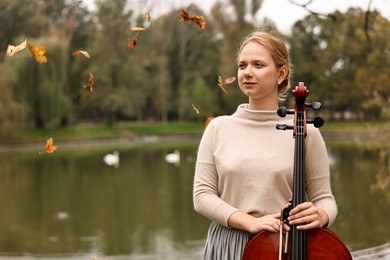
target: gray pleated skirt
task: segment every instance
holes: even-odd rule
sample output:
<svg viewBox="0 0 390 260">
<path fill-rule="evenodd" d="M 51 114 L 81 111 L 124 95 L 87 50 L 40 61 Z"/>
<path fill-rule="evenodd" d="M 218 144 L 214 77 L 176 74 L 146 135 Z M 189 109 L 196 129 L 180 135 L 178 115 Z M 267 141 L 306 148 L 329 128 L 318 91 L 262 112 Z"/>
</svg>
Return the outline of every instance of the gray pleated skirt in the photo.
<svg viewBox="0 0 390 260">
<path fill-rule="evenodd" d="M 241 260 L 245 247 L 247 243 L 254 235 L 250 233 L 245 231 L 226 227 L 222 225 L 212 222 L 209 228 L 207 237 L 203 259 L 206 260 Z"/>
</svg>

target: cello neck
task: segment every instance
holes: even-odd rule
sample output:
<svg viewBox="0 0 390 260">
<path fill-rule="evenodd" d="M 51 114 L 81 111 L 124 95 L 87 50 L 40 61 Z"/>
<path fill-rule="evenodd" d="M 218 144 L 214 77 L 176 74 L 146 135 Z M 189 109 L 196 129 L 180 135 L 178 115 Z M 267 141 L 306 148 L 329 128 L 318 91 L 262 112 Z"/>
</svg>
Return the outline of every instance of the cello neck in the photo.
<svg viewBox="0 0 390 260">
<path fill-rule="evenodd" d="M 293 208 L 302 203 L 306 201 L 305 192 L 305 148 L 306 126 L 306 117 L 305 104 L 301 105 L 302 104 L 296 104 L 295 118 L 294 133 L 295 142 L 294 161 L 293 184 L 293 191 L 292 206 Z"/>
<path fill-rule="evenodd" d="M 308 92 L 302 83 L 297 86 L 293 93 L 296 99 L 295 110 L 294 138 L 295 138 L 294 164 L 293 181 L 292 208 L 294 208 L 298 205 L 306 201 L 305 190 L 305 139 L 307 131 L 306 128 L 306 109 L 305 102 Z M 291 248 L 291 260 L 306 260 L 306 232 L 303 230 L 298 230 L 296 225 L 292 225 Z"/>
</svg>

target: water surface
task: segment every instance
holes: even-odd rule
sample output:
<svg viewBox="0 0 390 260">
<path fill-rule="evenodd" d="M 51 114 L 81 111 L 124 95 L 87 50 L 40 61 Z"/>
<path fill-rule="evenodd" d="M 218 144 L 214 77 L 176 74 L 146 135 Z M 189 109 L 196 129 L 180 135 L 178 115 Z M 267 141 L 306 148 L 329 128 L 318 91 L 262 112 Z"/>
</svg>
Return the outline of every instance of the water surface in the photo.
<svg viewBox="0 0 390 260">
<path fill-rule="evenodd" d="M 192 204 L 192 185 L 197 141 L 182 143 L 169 142 L 162 144 L 150 143 L 117 147 L 113 146 L 95 147 L 59 150 L 52 154 L 38 155 L 38 150 L 31 149 L 24 152 L 0 152 L 0 256 L 4 259 L 89 259 L 90 255 L 102 259 L 200 259 L 208 226 L 209 220 L 194 212 Z M 339 214 L 331 229 L 337 233 L 350 249 L 354 251 L 389 243 L 390 217 L 390 188 L 382 190 L 377 187 L 380 166 L 377 153 L 364 151 L 355 145 L 329 145 L 328 149 L 332 163 L 332 187 L 339 206 Z M 103 161 L 103 155 L 118 150 L 120 154 L 120 167 L 106 166 Z M 179 148 L 181 155 L 180 165 L 168 164 L 163 157 Z"/>
</svg>

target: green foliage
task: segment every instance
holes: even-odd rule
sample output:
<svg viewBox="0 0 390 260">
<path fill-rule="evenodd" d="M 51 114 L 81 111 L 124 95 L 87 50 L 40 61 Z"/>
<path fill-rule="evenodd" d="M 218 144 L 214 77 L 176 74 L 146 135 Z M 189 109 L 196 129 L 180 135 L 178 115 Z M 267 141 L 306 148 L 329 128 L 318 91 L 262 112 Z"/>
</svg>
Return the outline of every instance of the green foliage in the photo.
<svg viewBox="0 0 390 260">
<path fill-rule="evenodd" d="M 199 113 L 201 118 L 205 119 L 209 116 L 212 116 L 216 114 L 218 110 L 217 103 L 218 94 L 219 88 L 211 86 L 212 88 L 206 84 L 202 78 L 196 78 L 191 86 L 190 85 L 191 91 L 191 101 L 196 108 L 200 107 L 199 108 Z"/>
<path fill-rule="evenodd" d="M 12 131 L 12 127 L 16 124 L 21 124 L 25 116 L 23 105 L 22 103 L 18 102 L 13 99 L 13 90 L 17 81 L 16 76 L 16 72 L 12 67 L 5 64 L 0 64 L 0 75 L 2 75 L 2 78 L 0 82 L 0 134 L 3 134 Z"/>
<path fill-rule="evenodd" d="M 294 66 L 294 86 L 299 81 L 304 81 L 310 90 L 310 100 L 320 100 L 324 105 L 322 112 L 326 118 L 345 118 L 349 116 L 360 119 L 387 118 L 390 114 L 390 83 L 388 79 L 390 23 L 376 12 L 371 12 L 367 31 L 364 30 L 365 10 L 351 9 L 345 13 L 335 12 L 336 21 L 310 14 L 293 26 L 291 36 L 279 33 L 273 22 L 267 19 L 261 21 L 256 18 L 262 4 L 261 0 L 244 1 L 240 0 L 217 1 L 209 14 L 203 14 L 197 6 L 191 5 L 185 8 L 190 14 L 203 15 L 206 20 L 206 29 L 202 30 L 195 24 L 189 24 L 179 20 L 180 9 L 173 9 L 166 14 L 146 22 L 138 5 L 125 0 L 112 1 L 96 0 L 97 11 L 91 13 L 78 1 L 44 1 L 0 0 L 0 44 L 4 50 L 7 44 L 17 44 L 26 39 L 34 44 L 41 44 L 47 47 L 48 64 L 38 65 L 27 49 L 13 57 L 4 57 L 4 51 L 0 56 L 3 81 L 0 86 L 2 91 L 0 127 L 22 123 L 39 127 L 59 127 L 77 121 L 103 122 L 111 126 L 121 121 L 135 120 L 140 121 L 202 120 L 210 115 L 231 114 L 239 104 L 248 101 L 239 89 L 236 82 L 226 86 L 228 94 L 223 93 L 217 86 L 218 74 L 225 78 L 237 75 L 236 52 L 241 38 L 254 29 L 268 31 L 284 39 L 290 48 Z M 135 35 L 129 28 L 134 26 L 144 26 L 147 30 L 139 32 L 137 44 L 132 50 L 127 50 L 127 44 Z M 85 93 L 82 86 L 86 83 L 89 72 L 94 74 L 95 85 L 92 93 Z M 92 57 L 71 56 L 72 52 L 80 49 L 88 51 Z M 200 108 L 200 115 L 193 109 L 192 105 Z M 366 32 L 370 35 L 371 42 L 367 41 Z"/>
<path fill-rule="evenodd" d="M 310 99 L 320 99 L 324 104 L 329 117 L 343 118 L 349 115 L 355 118 L 378 118 L 383 115 L 382 111 L 389 106 L 388 101 L 390 97 L 390 81 L 388 81 L 388 69 L 390 65 L 390 58 L 388 54 L 390 48 L 390 44 L 384 35 L 389 35 L 389 22 L 384 19 L 376 12 L 371 13 L 374 19 L 370 19 L 370 32 L 376 41 L 368 42 L 362 25 L 365 20 L 365 11 L 351 8 L 345 15 L 337 11 L 333 14 L 337 22 L 311 15 L 295 24 L 291 33 L 295 36 L 290 39 L 292 57 L 295 65 L 295 81 L 303 81 L 308 84 L 311 92 Z"/>
<path fill-rule="evenodd" d="M 42 39 L 49 50 L 47 54 L 48 62 L 45 64 L 38 64 L 32 56 L 29 58 L 20 62 L 17 67 L 18 75 L 17 89 L 20 94 L 18 98 L 28 106 L 28 112 L 33 124 L 38 128 L 43 128 L 47 125 L 61 126 L 69 121 L 71 113 L 71 109 L 69 100 L 64 94 L 64 90 L 67 79 L 67 63 L 66 63 L 68 51 L 67 43 L 61 42 L 55 38 L 50 39 Z M 34 45 L 39 42 L 32 40 Z"/>
</svg>

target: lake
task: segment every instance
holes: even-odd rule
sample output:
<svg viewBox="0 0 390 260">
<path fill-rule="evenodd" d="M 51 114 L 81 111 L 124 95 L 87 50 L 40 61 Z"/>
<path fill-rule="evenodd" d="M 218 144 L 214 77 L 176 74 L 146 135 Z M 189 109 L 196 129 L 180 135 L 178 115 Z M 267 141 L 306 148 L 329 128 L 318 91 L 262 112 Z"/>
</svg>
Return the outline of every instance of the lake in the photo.
<svg viewBox="0 0 390 260">
<path fill-rule="evenodd" d="M 148 142 L 114 145 L 61 147 L 52 154 L 37 154 L 43 147 L 0 153 L 0 259 L 175 259 L 201 259 L 204 242 L 210 221 L 194 211 L 192 203 L 192 186 L 197 144 L 199 140 L 161 142 L 152 137 Z M 382 167 L 377 153 L 363 149 L 352 143 L 327 144 L 331 163 L 333 191 L 338 203 L 339 214 L 331 229 L 337 233 L 357 258 L 362 259 L 378 249 L 389 252 L 390 244 L 390 187 L 383 185 Z M 120 152 L 120 161 L 118 167 L 108 166 L 103 161 L 103 156 L 116 150 Z M 179 165 L 168 163 L 164 160 L 166 154 L 171 153 L 176 149 L 180 150 L 181 160 Z M 370 247 L 370 253 L 361 251 Z"/>
</svg>

